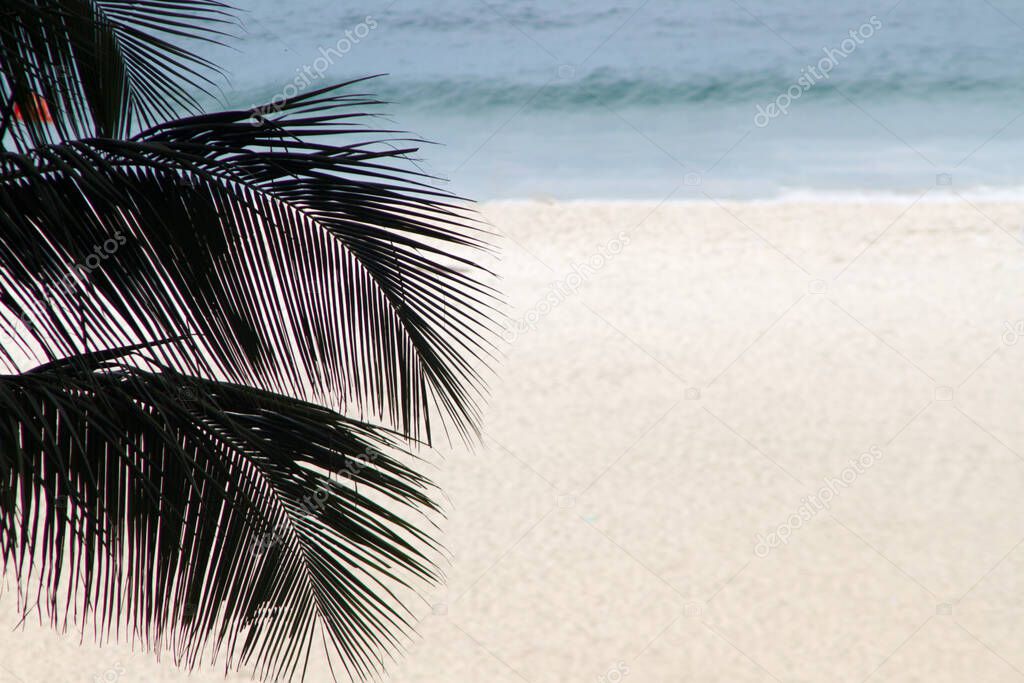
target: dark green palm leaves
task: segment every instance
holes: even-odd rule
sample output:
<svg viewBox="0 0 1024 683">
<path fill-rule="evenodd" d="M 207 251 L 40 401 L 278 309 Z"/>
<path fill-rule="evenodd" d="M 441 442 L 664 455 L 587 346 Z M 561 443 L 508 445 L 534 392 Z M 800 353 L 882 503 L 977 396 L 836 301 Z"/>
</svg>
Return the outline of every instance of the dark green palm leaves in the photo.
<svg viewBox="0 0 1024 683">
<path fill-rule="evenodd" d="M 218 41 L 233 22 L 227 7 L 213 1 L 10 0 L 0 12 L 0 335 L 0 552 L 6 570 L 39 597 L 22 605 L 26 613 L 38 607 L 60 629 L 69 607 L 107 635 L 117 629 L 192 666 L 214 650 L 270 679 L 302 674 L 311 646 L 320 646 L 354 678 L 373 674 L 412 625 L 400 598 L 410 586 L 438 579 L 431 519 L 436 512 L 429 483 L 406 465 L 408 440 L 429 440 L 432 425 L 447 424 L 465 437 L 473 435 L 484 387 L 480 372 L 491 354 L 493 294 L 472 259 L 487 245 L 457 201 L 410 173 L 403 158 L 416 144 L 359 124 L 376 102 L 354 83 L 299 95 L 263 117 L 240 111 L 200 114 L 189 94 L 209 83 L 211 65 L 173 45 L 178 36 Z"/>
</svg>

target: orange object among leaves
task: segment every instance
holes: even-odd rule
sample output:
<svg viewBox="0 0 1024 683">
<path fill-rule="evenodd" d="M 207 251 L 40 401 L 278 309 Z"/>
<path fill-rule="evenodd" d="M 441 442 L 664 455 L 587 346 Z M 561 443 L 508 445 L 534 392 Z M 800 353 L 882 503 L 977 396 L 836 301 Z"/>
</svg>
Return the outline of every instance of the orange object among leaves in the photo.
<svg viewBox="0 0 1024 683">
<path fill-rule="evenodd" d="M 35 93 L 31 93 L 31 98 L 28 104 L 23 108 L 16 102 L 13 108 L 13 113 L 15 120 L 20 121 L 29 120 L 33 122 L 44 123 L 53 123 L 53 119 L 46 99 Z"/>
</svg>

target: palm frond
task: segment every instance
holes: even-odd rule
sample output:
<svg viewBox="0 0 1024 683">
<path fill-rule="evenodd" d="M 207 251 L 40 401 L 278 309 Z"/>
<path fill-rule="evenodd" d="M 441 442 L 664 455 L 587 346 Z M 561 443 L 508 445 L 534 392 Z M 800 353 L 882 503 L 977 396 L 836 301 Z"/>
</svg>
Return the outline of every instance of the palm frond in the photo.
<svg viewBox="0 0 1024 683">
<path fill-rule="evenodd" d="M 336 401 L 414 436 L 428 434 L 431 405 L 441 410 L 465 437 L 472 434 L 485 388 L 480 369 L 493 355 L 493 291 L 483 283 L 487 273 L 472 261 L 486 247 L 488 237 L 454 197 L 429 185 L 404 162 L 417 143 L 359 125 L 376 101 L 344 84 L 293 98 L 255 118 L 248 110 L 199 115 L 161 124 L 127 140 L 88 138 L 0 156 L 0 301 L 11 313 L 0 324 L 41 362 L 85 351 L 186 335 L 187 341 L 165 347 L 162 360 L 181 371 L 266 386 L 299 398 L 311 393 L 321 402 Z"/>
<path fill-rule="evenodd" d="M 491 239 L 463 202 L 411 168 L 408 157 L 423 142 L 374 125 L 377 101 L 349 82 L 247 110 L 202 114 L 192 94 L 214 86 L 215 66 L 176 44 L 182 38 L 219 42 L 234 21 L 229 7 L 216 0 L 7 0 L 0 9 L 0 339 L 0 561 L 17 580 L 23 616 L 37 612 L 59 630 L 91 623 L 99 641 L 127 636 L 191 669 L 213 655 L 272 680 L 302 675 L 316 639 L 353 679 L 378 673 L 413 627 L 405 599 L 420 585 L 439 580 L 432 485 L 408 465 L 408 444 L 429 440 L 438 423 L 470 440 L 479 424 L 486 369 L 494 352 L 496 295 L 477 261 Z"/>
<path fill-rule="evenodd" d="M 203 41 L 219 41 L 235 21 L 228 6 L 214 0 L 178 0 L 171 2 L 142 2 L 130 0 L 5 0 L 0 15 L 0 141 L 6 131 L 22 150 L 56 139 L 66 140 L 89 135 L 123 138 L 135 125 L 148 126 L 173 116 L 179 108 L 199 112 L 193 93 L 195 89 L 208 91 L 216 84 L 211 78 L 219 73 L 215 65 L 171 42 L 180 37 Z M 18 126 L 9 125 L 14 105 L 32 106 L 38 97 L 46 105 L 52 126 L 29 116 Z"/>
<path fill-rule="evenodd" d="M 92 621 L 101 641 L 121 632 L 148 647 L 170 651 L 178 664 L 192 668 L 213 652 L 224 655 L 228 667 L 253 663 L 262 679 L 289 678 L 302 671 L 313 644 L 321 637 L 329 656 L 357 679 L 376 673 L 412 624 L 397 595 L 409 581 L 437 581 L 435 542 L 420 528 L 436 511 L 429 482 L 394 458 L 399 441 L 393 434 L 308 403 L 243 386 L 186 376 L 161 366 L 145 347 L 79 355 L 0 380 L 0 558 L 18 580 L 23 614 L 37 610 L 59 629 L 67 629 L 69 614 Z"/>
</svg>

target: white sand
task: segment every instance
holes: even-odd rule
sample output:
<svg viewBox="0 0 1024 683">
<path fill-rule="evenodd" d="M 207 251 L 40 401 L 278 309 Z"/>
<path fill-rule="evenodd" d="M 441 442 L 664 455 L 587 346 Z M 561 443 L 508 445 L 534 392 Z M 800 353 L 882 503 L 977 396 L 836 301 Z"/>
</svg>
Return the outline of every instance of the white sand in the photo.
<svg viewBox="0 0 1024 683">
<path fill-rule="evenodd" d="M 507 238 L 501 270 L 515 318 L 535 311 L 535 325 L 511 342 L 487 416 L 485 448 L 474 454 L 448 453 L 436 476 L 453 502 L 444 540 L 456 556 L 447 587 L 428 598 L 419 640 L 391 674 L 394 681 L 865 681 L 1017 681 L 1024 674 L 1024 420 L 1024 339 L 1004 338 L 1005 324 L 1024 319 L 1024 250 L 1020 241 L 1024 205 L 969 204 L 954 196 L 947 202 L 849 204 L 488 204 L 482 210 Z M 83 647 L 31 629 L 0 637 L 0 681 L 89 680 L 121 665 L 121 680 L 186 680 L 187 676 L 128 649 Z M 880 455 L 831 501 L 765 557 L 755 555 L 755 536 L 785 524 L 808 497 L 874 445 Z M 629 244 L 580 282 L 569 274 L 623 231 Z M 14 621 L 8 598 L 0 607 L 0 625 Z M 189 680 L 224 680 L 214 670 Z"/>
</svg>

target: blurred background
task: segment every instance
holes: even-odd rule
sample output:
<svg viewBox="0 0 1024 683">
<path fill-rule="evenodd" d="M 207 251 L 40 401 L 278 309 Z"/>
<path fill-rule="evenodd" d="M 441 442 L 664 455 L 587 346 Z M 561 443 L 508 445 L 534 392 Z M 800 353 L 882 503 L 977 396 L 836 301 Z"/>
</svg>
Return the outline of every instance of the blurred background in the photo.
<svg viewBox="0 0 1024 683">
<path fill-rule="evenodd" d="M 951 174 L 960 190 L 1000 199 L 1024 186 L 1021 164 L 1024 100 L 1020 47 L 1024 41 L 1024 5 L 1006 0 L 894 0 L 847 3 L 809 3 L 796 0 L 646 1 L 569 0 L 565 2 L 422 0 L 351 3 L 321 0 L 293 3 L 259 0 L 247 4 L 241 39 L 230 49 L 202 48 L 230 72 L 231 83 L 220 97 L 231 106 L 248 107 L 270 100 L 292 82 L 299 91 L 368 74 L 390 74 L 364 87 L 393 103 L 386 108 L 395 126 L 443 144 L 424 153 L 426 171 L 455 180 L 458 192 L 477 198 L 660 198 L 682 181 L 681 197 L 790 198 L 811 195 L 913 193 L 942 173 Z M 834 57 L 827 77 L 811 77 L 785 113 L 755 122 L 756 115 L 825 60 L 828 50 Z"/>
<path fill-rule="evenodd" d="M 1024 394 L 1024 311 L 1021 307 L 1024 227 L 1024 3 L 1007 0 L 897 0 L 829 3 L 788 0 L 507 0 L 389 0 L 378 2 L 253 0 L 231 48 L 200 46 L 231 78 L 207 105 L 251 108 L 368 74 L 389 74 L 357 88 L 388 100 L 381 125 L 435 141 L 416 163 L 461 195 L 481 200 L 480 215 L 500 237 L 501 257 L 487 260 L 508 303 L 502 355 L 477 450 L 441 442 L 423 454 L 449 505 L 442 538 L 453 559 L 445 581 L 415 605 L 417 637 L 389 671 L 391 681 L 619 682 L 738 681 L 1024 681 Z M 125 646 L 100 650 L 31 625 L 0 640 L 0 683 L 59 679 L 224 681 L 216 667 L 189 675 Z M 839 479 L 830 507 L 808 510 L 808 500 Z M 309 681 L 331 680 L 317 659 Z"/>
</svg>

